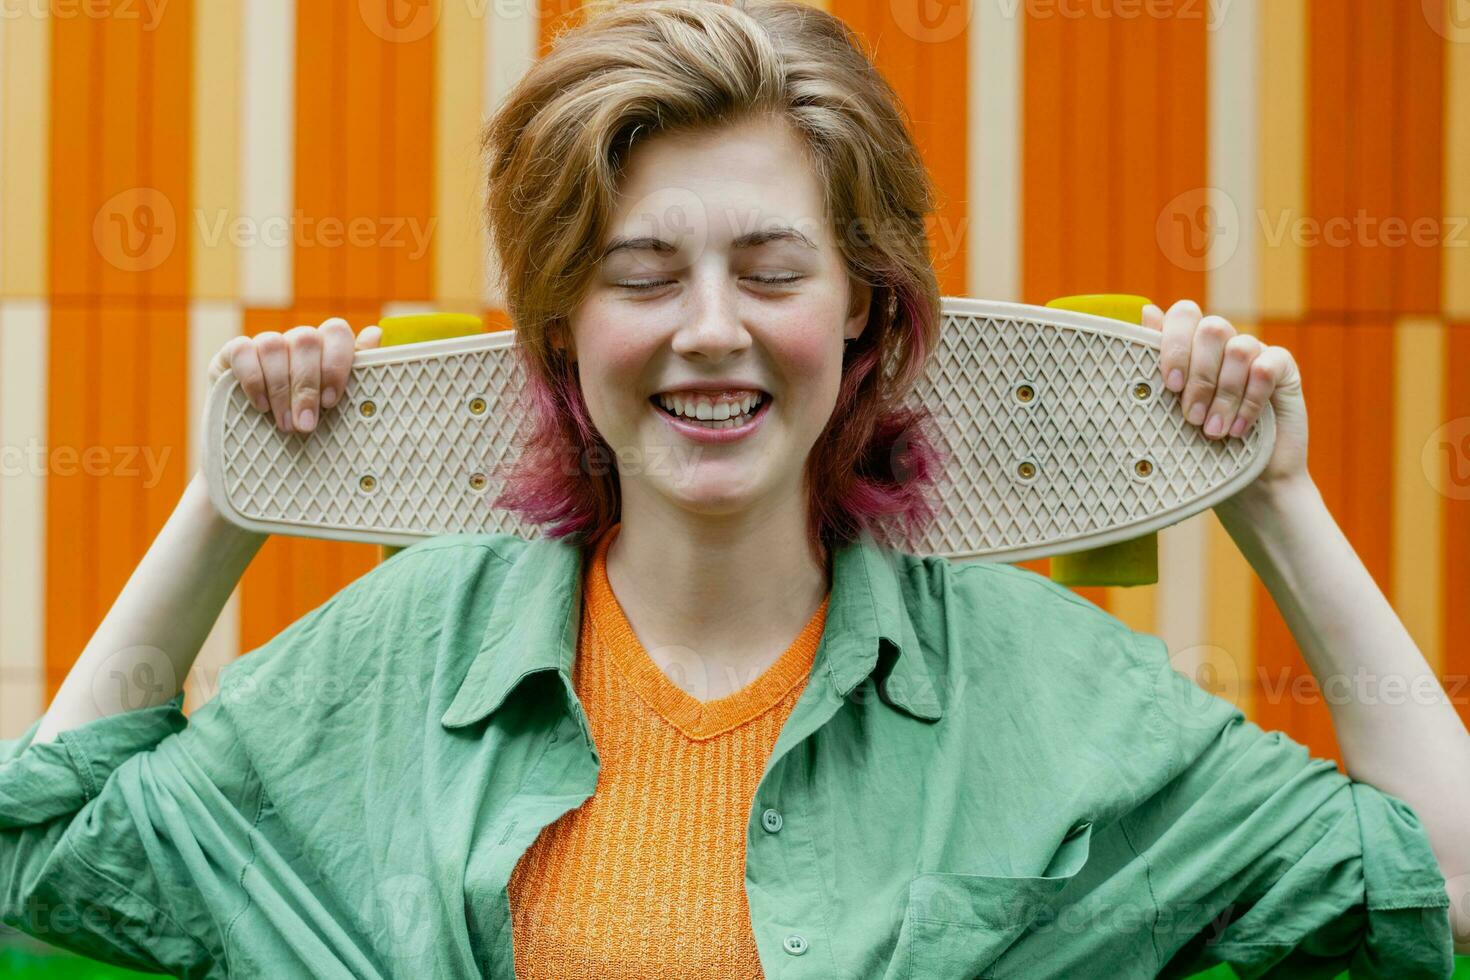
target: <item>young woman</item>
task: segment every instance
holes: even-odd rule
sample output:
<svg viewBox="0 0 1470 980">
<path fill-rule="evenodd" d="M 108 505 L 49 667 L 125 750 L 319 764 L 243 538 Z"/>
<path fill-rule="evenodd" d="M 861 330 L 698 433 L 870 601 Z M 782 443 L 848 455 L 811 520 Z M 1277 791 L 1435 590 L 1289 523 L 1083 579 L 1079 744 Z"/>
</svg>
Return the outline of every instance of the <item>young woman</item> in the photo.
<svg viewBox="0 0 1470 980">
<path fill-rule="evenodd" d="M 936 468 L 923 417 L 900 406 L 936 340 L 939 296 L 925 238 L 932 191 L 896 98 L 839 20 L 795 2 L 646 0 L 600 7 L 532 68 L 487 126 L 488 217 L 529 380 L 525 404 L 538 424 L 501 497 L 544 534 L 440 536 L 404 550 L 221 672 L 219 694 L 185 719 L 179 681 L 260 539 L 219 520 L 197 478 L 45 715 L 20 740 L 0 745 L 0 891 L 5 920 L 51 942 L 119 963 L 191 977 L 1180 977 L 1226 961 L 1247 975 L 1449 976 L 1452 892 L 1466 867 L 1466 732 L 1447 702 L 1362 699 L 1333 706 L 1351 778 L 1173 672 L 1164 647 L 1045 578 L 1013 566 L 923 558 L 883 543 L 923 525 Z M 1237 435 L 1272 401 L 1281 431 L 1267 471 L 1219 512 L 1274 593 L 1319 679 L 1357 669 L 1438 683 L 1327 513 L 1306 472 L 1306 415 L 1292 358 L 1183 302 L 1147 314 L 1165 336 L 1160 378 Z M 306 438 L 348 385 L 352 330 L 340 322 L 233 342 L 219 355 L 282 428 Z M 137 681 L 146 667 L 156 682 L 120 705 L 112 680 Z"/>
</svg>

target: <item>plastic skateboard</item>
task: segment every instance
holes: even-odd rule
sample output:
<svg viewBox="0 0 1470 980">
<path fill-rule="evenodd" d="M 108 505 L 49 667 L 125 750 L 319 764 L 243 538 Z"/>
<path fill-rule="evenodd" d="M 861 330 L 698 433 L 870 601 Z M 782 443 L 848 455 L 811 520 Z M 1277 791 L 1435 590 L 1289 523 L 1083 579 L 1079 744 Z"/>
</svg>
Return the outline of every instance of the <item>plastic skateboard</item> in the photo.
<svg viewBox="0 0 1470 980">
<path fill-rule="evenodd" d="M 936 420 L 935 441 L 948 458 L 936 498 L 938 518 L 912 551 L 951 558 L 1013 562 L 1051 556 L 1071 584 L 1136 584 L 1156 580 L 1152 534 L 1230 497 L 1258 475 L 1269 458 L 1275 431 L 1271 407 L 1239 438 L 1210 439 L 1183 418 L 1178 397 L 1159 378 L 1160 332 L 1138 325 L 1143 297 L 1091 296 L 1058 300 L 1045 307 L 957 297 L 943 297 L 941 341 L 910 401 L 928 405 Z M 309 434 L 283 433 L 249 402 L 231 373 L 221 376 L 207 399 L 203 457 L 211 497 L 229 521 L 268 533 L 404 546 L 440 534 L 506 532 L 534 538 L 539 530 L 490 505 L 499 487 L 495 475 L 527 421 L 517 397 L 512 331 L 485 333 L 474 316 L 426 315 L 383 319 L 384 347 L 356 353 L 349 390 Z"/>
</svg>

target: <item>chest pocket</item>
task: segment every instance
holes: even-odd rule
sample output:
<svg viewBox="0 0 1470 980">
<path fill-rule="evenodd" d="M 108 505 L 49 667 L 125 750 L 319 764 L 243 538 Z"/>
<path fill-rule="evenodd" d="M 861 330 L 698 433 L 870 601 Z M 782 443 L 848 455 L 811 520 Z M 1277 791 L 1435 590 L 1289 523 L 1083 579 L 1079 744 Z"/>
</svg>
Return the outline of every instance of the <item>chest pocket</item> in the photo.
<svg viewBox="0 0 1470 980">
<path fill-rule="evenodd" d="M 921 871 L 910 882 L 907 907 L 899 941 L 900 950 L 908 952 L 909 970 L 902 975 L 917 980 L 966 980 L 1007 975 L 990 971 L 997 958 L 1027 930 L 1085 864 L 1090 852 L 1092 824 L 1086 821 L 1071 830 L 1041 876 L 1010 876 Z"/>
</svg>

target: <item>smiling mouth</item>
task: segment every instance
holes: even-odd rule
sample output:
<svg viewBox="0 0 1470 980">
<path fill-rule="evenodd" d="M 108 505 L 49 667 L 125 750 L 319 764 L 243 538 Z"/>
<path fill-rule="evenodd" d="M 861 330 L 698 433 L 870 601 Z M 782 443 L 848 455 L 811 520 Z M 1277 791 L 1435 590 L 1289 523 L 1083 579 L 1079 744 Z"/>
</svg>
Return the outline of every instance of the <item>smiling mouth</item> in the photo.
<svg viewBox="0 0 1470 980">
<path fill-rule="evenodd" d="M 651 396 L 649 401 L 657 411 L 688 424 L 695 425 L 715 431 L 741 427 L 751 422 L 771 400 L 771 396 L 763 392 L 754 399 L 743 413 L 729 415 L 723 419 L 711 418 L 703 419 L 676 411 L 663 401 L 660 395 Z M 686 404 L 685 411 L 690 410 Z"/>
</svg>

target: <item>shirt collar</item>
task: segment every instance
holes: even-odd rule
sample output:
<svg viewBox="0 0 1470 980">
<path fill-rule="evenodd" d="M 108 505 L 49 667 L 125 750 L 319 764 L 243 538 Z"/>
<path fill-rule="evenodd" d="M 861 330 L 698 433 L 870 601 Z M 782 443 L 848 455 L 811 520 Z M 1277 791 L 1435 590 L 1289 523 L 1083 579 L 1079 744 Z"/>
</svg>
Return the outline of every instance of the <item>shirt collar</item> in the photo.
<svg viewBox="0 0 1470 980">
<path fill-rule="evenodd" d="M 581 545 L 540 535 L 527 543 L 501 583 L 478 652 L 441 722 L 447 729 L 474 724 L 494 712 L 521 681 L 536 671 L 558 670 L 568 693 L 572 691 L 571 670 L 579 637 L 584 552 Z M 902 555 L 878 545 L 866 530 L 858 539 L 839 545 L 833 555 L 833 585 L 822 642 L 812 674 L 825 670 L 838 697 L 844 697 L 873 673 L 886 646 L 891 667 L 878 684 L 884 702 L 926 721 L 941 718 L 943 700 L 928 668 L 903 597 L 897 567 Z M 546 597 L 554 598 L 554 606 L 546 608 Z"/>
</svg>

